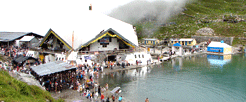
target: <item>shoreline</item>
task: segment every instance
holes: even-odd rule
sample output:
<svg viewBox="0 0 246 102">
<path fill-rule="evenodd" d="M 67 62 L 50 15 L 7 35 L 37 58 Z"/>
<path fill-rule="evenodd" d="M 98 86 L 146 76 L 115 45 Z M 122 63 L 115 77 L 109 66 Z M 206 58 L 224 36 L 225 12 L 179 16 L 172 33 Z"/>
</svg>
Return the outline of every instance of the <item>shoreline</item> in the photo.
<svg viewBox="0 0 246 102">
<path fill-rule="evenodd" d="M 65 90 L 64 90 L 60 93 L 50 92 L 51 96 L 55 99 L 59 99 L 60 98 L 67 102 L 82 102 L 80 101 L 87 102 L 91 102 L 89 98 L 88 100 L 85 96 L 79 96 L 79 92 L 77 90 L 67 89 Z M 201 54 L 210 54 L 212 53 L 204 52 L 198 52 L 200 53 L 189 54 L 181 56 L 179 56 L 175 55 L 175 56 L 170 58 L 170 59 L 166 61 L 161 61 L 163 62 L 156 60 L 158 59 L 153 59 L 154 63 L 149 65 L 138 65 L 138 66 L 136 65 L 126 66 L 126 68 L 122 68 L 121 66 L 115 66 L 115 68 L 113 69 L 108 68 L 104 68 L 103 72 L 100 74 L 105 73 L 109 73 L 121 71 L 125 70 L 129 70 L 136 69 L 144 67 L 157 65 L 161 64 L 161 63 L 169 61 L 171 59 L 178 57 L 184 57 L 193 56 Z M 127 98 L 124 97 L 123 100 L 123 102 L 128 102 Z M 221 54 L 213 53 L 211 54 L 220 55 L 229 55 L 227 54 Z M 241 53 L 233 53 L 234 54 L 230 54 L 230 55 L 239 54 Z M 108 91 L 110 95 L 110 91 L 111 90 L 107 90 L 106 93 L 108 93 Z M 105 96 L 105 98 L 111 96 L 109 95 Z M 118 101 L 117 99 L 116 102 Z M 244 52 L 240 52 L 242 53 Z"/>
</svg>

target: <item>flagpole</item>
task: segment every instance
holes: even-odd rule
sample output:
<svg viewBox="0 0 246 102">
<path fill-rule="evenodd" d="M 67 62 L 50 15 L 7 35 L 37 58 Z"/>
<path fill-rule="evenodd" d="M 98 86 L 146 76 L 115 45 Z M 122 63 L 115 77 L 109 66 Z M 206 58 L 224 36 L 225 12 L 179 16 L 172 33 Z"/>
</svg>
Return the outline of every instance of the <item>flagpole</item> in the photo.
<svg viewBox="0 0 246 102">
<path fill-rule="evenodd" d="M 73 54 L 74 42 L 74 32 L 73 30 L 72 37 L 72 60 L 73 60 Z M 73 61 L 70 63 L 73 65 L 74 64 Z"/>
</svg>

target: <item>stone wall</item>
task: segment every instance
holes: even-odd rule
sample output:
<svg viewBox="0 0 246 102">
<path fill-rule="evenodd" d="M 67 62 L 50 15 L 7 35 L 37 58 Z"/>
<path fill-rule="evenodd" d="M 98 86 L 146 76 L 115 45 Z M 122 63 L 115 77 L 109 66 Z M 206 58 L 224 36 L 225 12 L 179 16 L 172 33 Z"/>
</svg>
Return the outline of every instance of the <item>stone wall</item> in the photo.
<svg viewBox="0 0 246 102">
<path fill-rule="evenodd" d="M 198 44 L 202 42 L 206 42 L 210 39 L 212 41 L 216 41 L 220 42 L 221 40 L 225 41 L 223 42 L 230 45 L 232 45 L 232 44 L 234 37 L 225 37 L 211 36 L 194 36 L 190 37 L 196 39 L 197 43 Z"/>
</svg>

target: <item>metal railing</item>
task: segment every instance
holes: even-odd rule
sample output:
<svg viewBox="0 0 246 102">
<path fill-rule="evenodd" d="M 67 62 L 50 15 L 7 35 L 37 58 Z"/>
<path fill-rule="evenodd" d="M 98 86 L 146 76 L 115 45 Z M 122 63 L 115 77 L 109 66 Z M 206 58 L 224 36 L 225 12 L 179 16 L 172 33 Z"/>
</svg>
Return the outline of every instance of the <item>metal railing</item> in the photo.
<svg viewBox="0 0 246 102">
<path fill-rule="evenodd" d="M 77 53 L 81 55 L 86 54 L 98 54 L 103 53 L 110 54 L 114 54 L 125 53 L 129 53 L 134 52 L 128 49 L 118 49 L 120 50 L 115 50 L 101 51 L 80 51 Z"/>
</svg>

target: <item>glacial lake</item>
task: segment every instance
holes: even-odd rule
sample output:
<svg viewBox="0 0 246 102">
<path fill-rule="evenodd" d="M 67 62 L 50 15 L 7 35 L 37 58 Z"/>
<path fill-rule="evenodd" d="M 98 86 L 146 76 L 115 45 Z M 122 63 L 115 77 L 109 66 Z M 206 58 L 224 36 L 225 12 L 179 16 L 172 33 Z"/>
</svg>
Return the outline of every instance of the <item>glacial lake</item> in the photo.
<svg viewBox="0 0 246 102">
<path fill-rule="evenodd" d="M 159 65 L 155 65 L 151 67 L 144 67 L 139 69 L 129 70 L 111 73 L 102 75 L 100 80 L 100 84 L 103 85 L 108 82 L 109 88 L 111 90 L 115 87 L 120 86 L 122 91 L 120 94 L 130 102 L 143 102 L 148 97 L 151 102 L 246 102 L 246 54 L 224 55 L 225 56 L 203 54 L 187 57 L 180 57 L 172 59 L 163 63 Z"/>
</svg>

